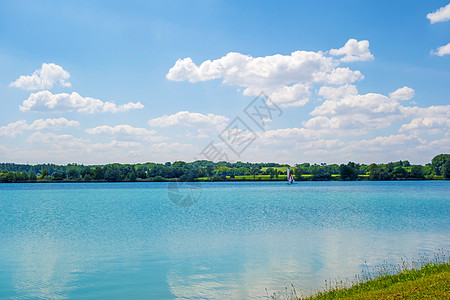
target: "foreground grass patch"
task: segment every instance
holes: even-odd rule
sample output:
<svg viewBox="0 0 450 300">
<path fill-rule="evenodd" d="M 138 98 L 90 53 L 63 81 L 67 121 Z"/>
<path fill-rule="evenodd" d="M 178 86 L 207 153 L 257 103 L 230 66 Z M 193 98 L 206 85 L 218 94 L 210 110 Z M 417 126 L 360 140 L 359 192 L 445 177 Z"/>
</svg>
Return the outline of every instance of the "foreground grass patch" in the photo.
<svg viewBox="0 0 450 300">
<path fill-rule="evenodd" d="M 320 299 L 399 299 L 403 298 L 412 299 L 450 299 L 450 263 L 443 264 L 428 264 L 417 270 L 405 270 L 398 274 L 392 275 L 387 275 L 358 284 L 349 288 L 341 288 L 337 287 L 325 292 L 319 292 L 317 295 L 302 299 L 309 299 L 313 300 Z"/>
<path fill-rule="evenodd" d="M 433 259 L 426 255 L 421 255 L 419 259 L 410 261 L 407 259 L 403 259 L 400 265 L 387 264 L 386 261 L 383 265 L 373 268 L 370 272 L 368 268 L 359 275 L 356 275 L 352 281 L 346 280 L 325 281 L 325 285 L 322 291 L 319 291 L 308 297 L 303 297 L 301 291 L 297 292 L 293 285 L 289 293 L 287 287 L 283 293 L 273 293 L 270 297 L 267 293 L 267 298 L 272 299 L 305 300 L 336 299 L 450 299 L 450 260 L 448 251 L 439 250 L 442 251 L 434 254 Z"/>
</svg>

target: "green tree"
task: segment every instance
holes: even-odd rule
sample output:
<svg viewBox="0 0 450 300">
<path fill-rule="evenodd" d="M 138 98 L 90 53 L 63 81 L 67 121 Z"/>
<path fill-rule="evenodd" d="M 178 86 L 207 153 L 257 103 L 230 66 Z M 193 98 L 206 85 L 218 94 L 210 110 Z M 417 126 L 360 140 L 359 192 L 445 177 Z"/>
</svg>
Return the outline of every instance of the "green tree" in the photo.
<svg viewBox="0 0 450 300">
<path fill-rule="evenodd" d="M 310 168 L 312 175 L 312 180 L 317 181 L 327 181 L 331 180 L 332 177 L 326 166 L 322 166 L 314 165 L 315 166 L 311 166 Z"/>
<path fill-rule="evenodd" d="M 442 167 L 442 172 L 444 179 L 450 179 L 450 160 L 447 160 Z"/>
<path fill-rule="evenodd" d="M 96 167 L 95 167 L 94 171 L 94 175 L 93 175 L 96 180 L 103 180 L 104 178 L 104 169 L 102 167 L 98 166 Z"/>
<path fill-rule="evenodd" d="M 388 173 L 392 173 L 394 171 L 395 167 L 396 167 L 394 163 L 391 162 L 387 164 L 385 169 Z"/>
<path fill-rule="evenodd" d="M 15 182 L 14 181 L 14 173 L 10 171 L 9 172 L 6 170 L 2 170 L 4 171 L 0 172 L 0 182 L 7 183 Z"/>
<path fill-rule="evenodd" d="M 93 173 L 93 170 L 92 172 L 91 167 L 87 166 L 85 166 L 81 169 L 80 174 L 80 176 L 83 178 L 85 178 L 86 175 L 91 175 L 92 177 Z"/>
<path fill-rule="evenodd" d="M 33 181 L 37 180 L 37 177 L 35 172 L 31 171 L 29 174 L 29 180 Z"/>
<path fill-rule="evenodd" d="M 435 175 L 442 175 L 442 167 L 446 162 L 446 161 L 450 160 L 450 154 L 442 154 L 435 156 L 432 160 L 432 168 Z"/>
<path fill-rule="evenodd" d="M 120 172 L 117 168 L 108 168 L 105 173 L 105 179 L 108 181 L 115 182 L 123 180 Z"/>
<path fill-rule="evenodd" d="M 294 169 L 293 171 L 295 180 L 299 181 L 303 179 L 302 177 L 303 171 L 302 167 L 299 165 L 297 165 Z"/>
<path fill-rule="evenodd" d="M 133 171 L 128 174 L 128 179 L 131 181 L 136 181 L 137 177 L 135 171 L 134 173 Z"/>
<path fill-rule="evenodd" d="M 136 175 L 138 178 L 145 179 L 147 178 L 147 175 L 143 168 L 139 170 L 136 173 Z"/>
<path fill-rule="evenodd" d="M 411 167 L 410 177 L 417 179 L 423 179 L 425 177 L 424 174 L 424 168 L 420 165 L 415 165 Z"/>
<path fill-rule="evenodd" d="M 397 167 L 396 167 L 392 173 L 392 176 L 396 179 L 404 179 L 408 177 L 408 171 L 401 166 Z"/>
<path fill-rule="evenodd" d="M 386 170 L 380 166 L 376 164 L 371 164 L 369 167 L 369 179 L 372 180 L 377 180 L 382 181 L 391 180 L 392 178 L 391 174 Z"/>
<path fill-rule="evenodd" d="M 358 176 L 354 167 L 356 165 L 353 163 L 349 162 L 347 165 L 343 164 L 340 165 L 339 169 L 339 173 L 342 180 L 347 181 L 353 181 L 357 179 L 358 177 Z"/>
<path fill-rule="evenodd" d="M 72 180 L 76 180 L 79 179 L 80 176 L 78 170 L 76 169 L 70 169 L 67 174 L 67 177 Z"/>
<path fill-rule="evenodd" d="M 255 180 L 256 176 L 259 172 L 259 167 L 255 165 L 252 166 L 250 172 L 252 176 L 253 174 L 253 180 Z"/>
<path fill-rule="evenodd" d="M 47 179 L 45 178 L 49 176 L 49 172 L 48 171 L 44 169 L 44 170 L 41 171 L 41 174 L 38 179 Z"/>
<path fill-rule="evenodd" d="M 211 178 L 213 175 L 214 167 L 211 165 L 207 165 L 206 168 L 205 173 L 206 177 Z"/>
<path fill-rule="evenodd" d="M 62 179 L 66 178 L 66 173 L 63 171 L 55 171 L 57 172 L 53 172 L 52 177 L 53 180 L 64 180 Z"/>
</svg>

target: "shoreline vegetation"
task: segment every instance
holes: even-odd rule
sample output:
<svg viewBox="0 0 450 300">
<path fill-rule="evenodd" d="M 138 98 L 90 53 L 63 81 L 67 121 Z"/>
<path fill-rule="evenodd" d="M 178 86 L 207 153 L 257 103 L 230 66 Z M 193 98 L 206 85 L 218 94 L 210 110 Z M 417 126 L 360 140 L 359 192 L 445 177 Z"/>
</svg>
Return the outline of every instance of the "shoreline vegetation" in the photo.
<svg viewBox="0 0 450 300">
<path fill-rule="evenodd" d="M 121 164 L 117 163 L 102 165 L 91 165 L 69 164 L 65 165 L 47 164 L 39 164 L 35 165 L 8 163 L 0 163 L 0 183 L 29 183 L 88 182 L 152 182 L 191 181 L 286 181 L 286 170 L 289 165 L 276 163 L 220 162 L 215 163 L 205 160 L 186 163 L 182 161 L 159 163 Z M 407 161 L 400 161 L 381 164 L 360 164 L 352 162 L 345 164 L 318 164 L 300 163 L 291 168 L 296 181 L 375 181 L 398 180 L 450 180 L 450 154 L 439 154 L 433 158 L 431 162 L 424 165 L 412 165 Z"/>
<path fill-rule="evenodd" d="M 317 291 L 309 296 L 303 297 L 301 292 L 297 292 L 293 285 L 289 293 L 287 287 L 284 295 L 275 293 L 266 297 L 270 299 L 313 300 L 336 299 L 397 299 L 401 298 L 416 299 L 421 299 L 425 298 L 434 299 L 450 299 L 450 259 L 442 249 L 441 252 L 435 254 L 431 260 L 428 256 L 423 255 L 417 260 L 410 261 L 406 258 L 402 258 L 402 263 L 398 265 L 388 264 L 386 263 L 371 270 L 367 269 L 362 271 L 361 275 L 355 275 L 353 280 L 343 280 L 339 279 L 332 281 L 325 281 L 325 285 L 321 291 Z"/>
</svg>

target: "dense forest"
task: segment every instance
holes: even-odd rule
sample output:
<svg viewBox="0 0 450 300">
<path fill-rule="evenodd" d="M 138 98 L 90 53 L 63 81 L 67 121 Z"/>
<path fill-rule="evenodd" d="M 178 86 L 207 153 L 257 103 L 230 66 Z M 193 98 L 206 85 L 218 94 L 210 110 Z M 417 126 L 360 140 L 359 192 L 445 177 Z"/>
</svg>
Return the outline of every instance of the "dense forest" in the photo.
<svg viewBox="0 0 450 300">
<path fill-rule="evenodd" d="M 129 164 L 86 165 L 72 164 L 65 165 L 45 164 L 32 165 L 9 163 L 0 163 L 0 182 L 4 183 L 23 182 L 113 182 L 132 181 L 201 181 L 266 180 L 286 180 L 286 169 L 288 165 L 275 163 L 215 162 L 202 160 L 187 163 L 182 161 L 168 162 L 163 164 L 155 163 Z M 413 180 L 436 179 L 450 179 L 450 154 L 440 154 L 433 158 L 431 162 L 425 165 L 411 165 L 407 160 L 382 164 L 360 164 L 352 162 L 345 164 L 316 164 L 302 163 L 290 168 L 297 181 L 306 180 Z"/>
</svg>

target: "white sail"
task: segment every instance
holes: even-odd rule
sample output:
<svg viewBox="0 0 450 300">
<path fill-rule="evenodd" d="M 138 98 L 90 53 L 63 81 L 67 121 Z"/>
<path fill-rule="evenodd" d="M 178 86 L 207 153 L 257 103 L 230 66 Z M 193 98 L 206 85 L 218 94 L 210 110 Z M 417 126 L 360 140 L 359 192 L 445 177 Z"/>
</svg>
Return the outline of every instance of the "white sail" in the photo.
<svg viewBox="0 0 450 300">
<path fill-rule="evenodd" d="M 289 167 L 287 167 L 287 179 L 288 183 L 293 183 L 294 181 L 294 179 L 292 173 L 290 171 Z"/>
</svg>

